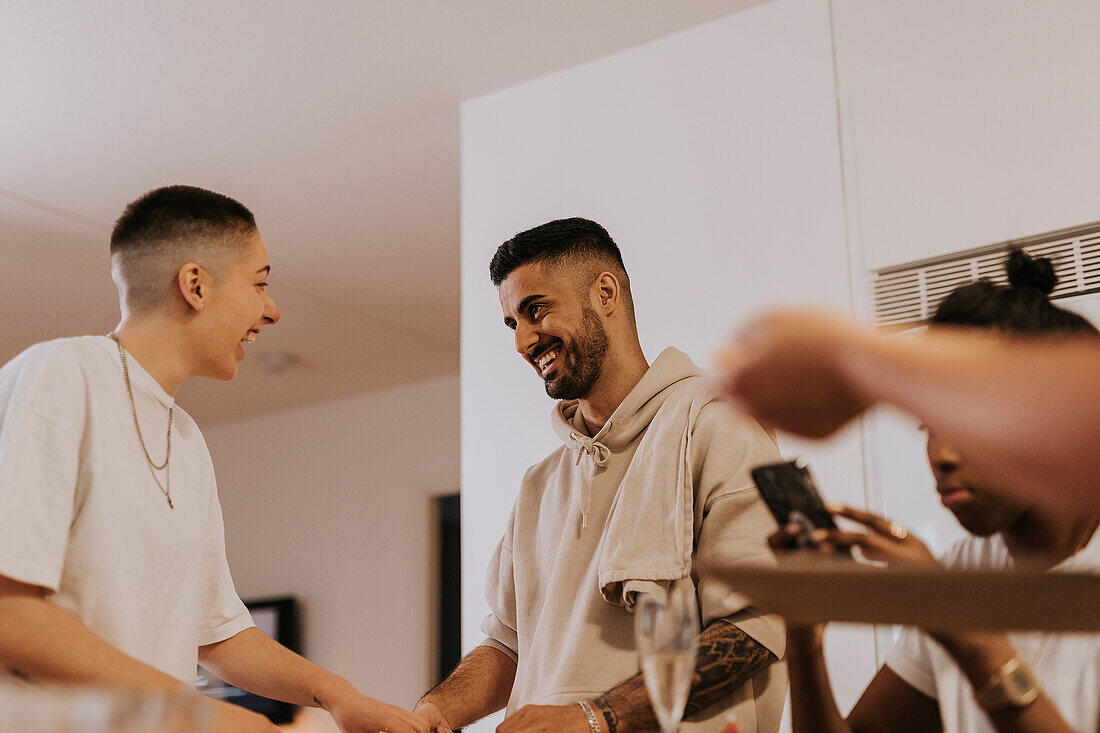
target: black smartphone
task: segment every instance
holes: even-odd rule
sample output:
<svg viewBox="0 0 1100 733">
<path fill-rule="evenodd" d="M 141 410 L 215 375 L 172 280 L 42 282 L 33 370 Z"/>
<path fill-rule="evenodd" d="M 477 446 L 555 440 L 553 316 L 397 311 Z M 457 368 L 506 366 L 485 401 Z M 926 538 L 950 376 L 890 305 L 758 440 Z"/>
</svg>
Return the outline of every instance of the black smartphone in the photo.
<svg viewBox="0 0 1100 733">
<path fill-rule="evenodd" d="M 799 547 L 811 544 L 808 535 L 811 531 L 821 528 L 835 529 L 836 525 L 832 515 L 827 511 L 806 465 L 799 460 L 758 466 L 750 472 L 767 505 L 781 528 L 791 523 L 800 524 L 805 530 L 799 541 Z"/>
</svg>

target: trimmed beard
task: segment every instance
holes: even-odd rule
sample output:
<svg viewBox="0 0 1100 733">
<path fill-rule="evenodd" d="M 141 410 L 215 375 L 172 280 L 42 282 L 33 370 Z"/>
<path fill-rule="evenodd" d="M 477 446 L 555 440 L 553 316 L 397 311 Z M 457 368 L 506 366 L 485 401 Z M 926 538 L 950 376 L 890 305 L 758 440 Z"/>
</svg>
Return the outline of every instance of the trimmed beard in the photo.
<svg viewBox="0 0 1100 733">
<path fill-rule="evenodd" d="M 547 395 L 554 399 L 563 400 L 578 399 L 588 394 L 600 376 L 609 341 L 606 331 L 598 315 L 592 307 L 585 303 L 583 308 L 581 328 L 569 350 L 573 369 L 569 371 L 563 368 L 560 376 L 555 380 L 545 382 L 545 388 Z"/>
</svg>

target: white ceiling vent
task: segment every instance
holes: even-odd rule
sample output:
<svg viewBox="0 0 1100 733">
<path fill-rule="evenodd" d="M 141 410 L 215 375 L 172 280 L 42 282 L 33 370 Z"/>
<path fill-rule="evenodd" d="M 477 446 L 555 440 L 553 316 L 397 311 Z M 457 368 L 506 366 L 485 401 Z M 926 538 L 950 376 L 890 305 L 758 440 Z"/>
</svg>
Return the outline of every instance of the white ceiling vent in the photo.
<svg viewBox="0 0 1100 733">
<path fill-rule="evenodd" d="M 1050 258 L 1059 282 L 1050 297 L 1056 299 L 1100 291 L 1100 221 L 1089 225 L 1001 243 L 981 248 L 876 271 L 872 285 L 875 319 L 879 326 L 902 328 L 920 325 L 931 315 L 942 300 L 956 287 L 984 278 L 1002 284 L 1007 282 L 1003 263 L 1011 246 L 1020 247 L 1033 256 Z"/>
</svg>

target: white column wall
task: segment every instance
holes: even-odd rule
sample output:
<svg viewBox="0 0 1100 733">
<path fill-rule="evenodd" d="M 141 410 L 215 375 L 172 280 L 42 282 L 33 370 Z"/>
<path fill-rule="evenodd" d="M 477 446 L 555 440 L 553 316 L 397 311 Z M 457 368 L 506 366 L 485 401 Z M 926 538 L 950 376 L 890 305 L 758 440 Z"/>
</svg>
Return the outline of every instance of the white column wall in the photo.
<svg viewBox="0 0 1100 733">
<path fill-rule="evenodd" d="M 512 333 L 505 328 L 486 267 L 495 248 L 514 233 L 554 218 L 581 215 L 602 222 L 619 244 L 631 277 L 643 347 L 651 359 L 669 344 L 684 349 L 705 366 L 734 325 L 767 305 L 797 301 L 848 309 L 850 294 L 828 7 L 813 0 L 781 0 L 463 105 L 462 360 L 464 643 L 469 648 L 482 639 L 479 624 L 487 609 L 482 596 L 483 571 L 502 531 L 524 469 L 556 447 L 548 417 L 552 404 L 528 366 L 514 352 Z M 819 478 L 834 497 L 864 506 L 863 462 L 857 433 L 827 448 L 786 445 L 787 452 L 809 454 Z M 853 700 L 877 665 L 870 631 L 840 630 L 835 684 L 844 703 Z"/>
</svg>

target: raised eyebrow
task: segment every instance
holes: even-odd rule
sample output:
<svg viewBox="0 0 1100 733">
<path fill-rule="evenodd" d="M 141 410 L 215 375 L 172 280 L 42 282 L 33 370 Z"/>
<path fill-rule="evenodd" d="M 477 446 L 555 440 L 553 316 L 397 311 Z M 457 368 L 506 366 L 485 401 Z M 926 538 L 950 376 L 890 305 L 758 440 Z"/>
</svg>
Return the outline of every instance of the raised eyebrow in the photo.
<svg viewBox="0 0 1100 733">
<path fill-rule="evenodd" d="M 269 265 L 266 266 L 256 271 L 256 274 L 270 274 L 271 266 Z"/>
</svg>

